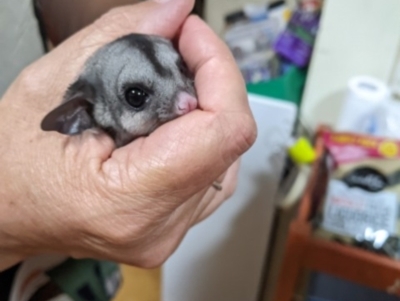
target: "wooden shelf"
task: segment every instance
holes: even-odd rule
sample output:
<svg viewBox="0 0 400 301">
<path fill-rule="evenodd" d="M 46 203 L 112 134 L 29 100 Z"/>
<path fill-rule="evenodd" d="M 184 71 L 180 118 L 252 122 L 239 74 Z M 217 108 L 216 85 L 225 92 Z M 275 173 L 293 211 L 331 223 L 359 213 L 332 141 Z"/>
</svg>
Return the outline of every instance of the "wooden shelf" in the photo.
<svg viewBox="0 0 400 301">
<path fill-rule="evenodd" d="M 317 136 L 316 147 L 318 158 L 314 164 L 312 174 L 305 193 L 301 201 L 297 217 L 291 224 L 286 244 L 284 257 L 276 288 L 274 301 L 291 301 L 294 297 L 297 283 L 303 271 L 308 270 L 325 273 L 375 289 L 384 291 L 395 295 L 400 296 L 400 262 L 393 259 L 351 246 L 318 238 L 313 236 L 310 218 L 316 211 L 316 198 L 322 198 L 327 182 L 327 172 L 322 162 L 325 156 L 325 150 L 322 139 L 320 134 L 327 128 L 321 128 Z"/>
</svg>

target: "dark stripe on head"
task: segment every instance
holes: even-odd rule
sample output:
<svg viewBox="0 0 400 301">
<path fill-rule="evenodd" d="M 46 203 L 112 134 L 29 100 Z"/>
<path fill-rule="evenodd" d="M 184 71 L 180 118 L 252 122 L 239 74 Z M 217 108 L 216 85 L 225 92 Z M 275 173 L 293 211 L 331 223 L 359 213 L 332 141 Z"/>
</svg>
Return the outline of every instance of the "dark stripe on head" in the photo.
<svg viewBox="0 0 400 301">
<path fill-rule="evenodd" d="M 190 79 L 193 77 L 183 60 L 182 57 L 179 56 L 177 60 L 176 59 L 176 64 L 180 72 L 181 76 L 181 77 L 184 82 L 188 80 L 186 79 Z"/>
<path fill-rule="evenodd" d="M 147 37 L 143 35 L 139 34 L 130 34 L 124 38 L 134 47 L 138 49 L 148 60 L 153 66 L 156 73 L 163 77 L 169 77 L 173 76 L 172 72 L 161 64 L 156 54 L 156 49 L 155 51 L 154 43 Z"/>
</svg>

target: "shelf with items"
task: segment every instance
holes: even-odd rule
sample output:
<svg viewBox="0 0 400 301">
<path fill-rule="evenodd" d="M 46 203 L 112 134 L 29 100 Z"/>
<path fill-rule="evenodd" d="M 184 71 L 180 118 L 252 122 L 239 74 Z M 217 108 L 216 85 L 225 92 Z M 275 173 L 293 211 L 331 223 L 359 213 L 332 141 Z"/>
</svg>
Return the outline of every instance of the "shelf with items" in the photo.
<svg viewBox="0 0 400 301">
<path fill-rule="evenodd" d="M 302 198 L 296 218 L 291 223 L 285 248 L 283 262 L 281 266 L 274 299 L 276 301 L 288 301 L 293 299 L 303 272 L 309 270 L 324 273 L 394 295 L 400 296 L 400 263 L 394 259 L 352 246 L 316 237 L 313 233 L 313 222 L 312 217 L 316 214 L 319 204 L 323 199 L 328 180 L 328 171 L 325 162 L 326 150 L 321 134 L 328 129 L 321 127 L 317 134 L 315 146 L 318 158 L 313 165 L 310 179 L 305 192 Z"/>
</svg>

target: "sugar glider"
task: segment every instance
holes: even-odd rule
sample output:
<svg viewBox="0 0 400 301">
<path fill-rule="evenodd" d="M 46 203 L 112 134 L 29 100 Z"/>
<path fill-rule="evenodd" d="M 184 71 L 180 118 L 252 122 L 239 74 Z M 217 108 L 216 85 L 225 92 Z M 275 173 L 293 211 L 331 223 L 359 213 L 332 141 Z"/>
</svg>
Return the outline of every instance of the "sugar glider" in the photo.
<svg viewBox="0 0 400 301">
<path fill-rule="evenodd" d="M 137 34 L 131 34 L 120 38 L 104 46 L 88 59 L 81 73 L 68 89 L 65 94 L 61 104 L 45 116 L 41 123 L 42 131 L 56 131 L 63 134 L 72 135 L 77 135 L 90 128 L 98 128 L 109 134 L 114 140 L 117 147 L 125 145 L 138 137 L 148 135 L 162 124 L 189 112 L 197 108 L 197 102 L 193 79 L 182 59 L 169 40 L 157 36 Z"/>
</svg>

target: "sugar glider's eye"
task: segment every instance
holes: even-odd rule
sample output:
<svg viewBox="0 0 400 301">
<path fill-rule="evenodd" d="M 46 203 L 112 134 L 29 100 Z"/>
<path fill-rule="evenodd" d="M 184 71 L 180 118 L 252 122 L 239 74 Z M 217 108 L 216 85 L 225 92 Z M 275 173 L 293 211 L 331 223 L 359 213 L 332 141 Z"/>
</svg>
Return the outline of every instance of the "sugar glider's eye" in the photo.
<svg viewBox="0 0 400 301">
<path fill-rule="evenodd" d="M 146 103 L 148 99 L 149 95 L 143 89 L 136 87 L 132 87 L 134 88 L 128 88 L 125 92 L 125 98 L 128 104 L 135 109 L 138 110 L 142 109 Z"/>
</svg>

